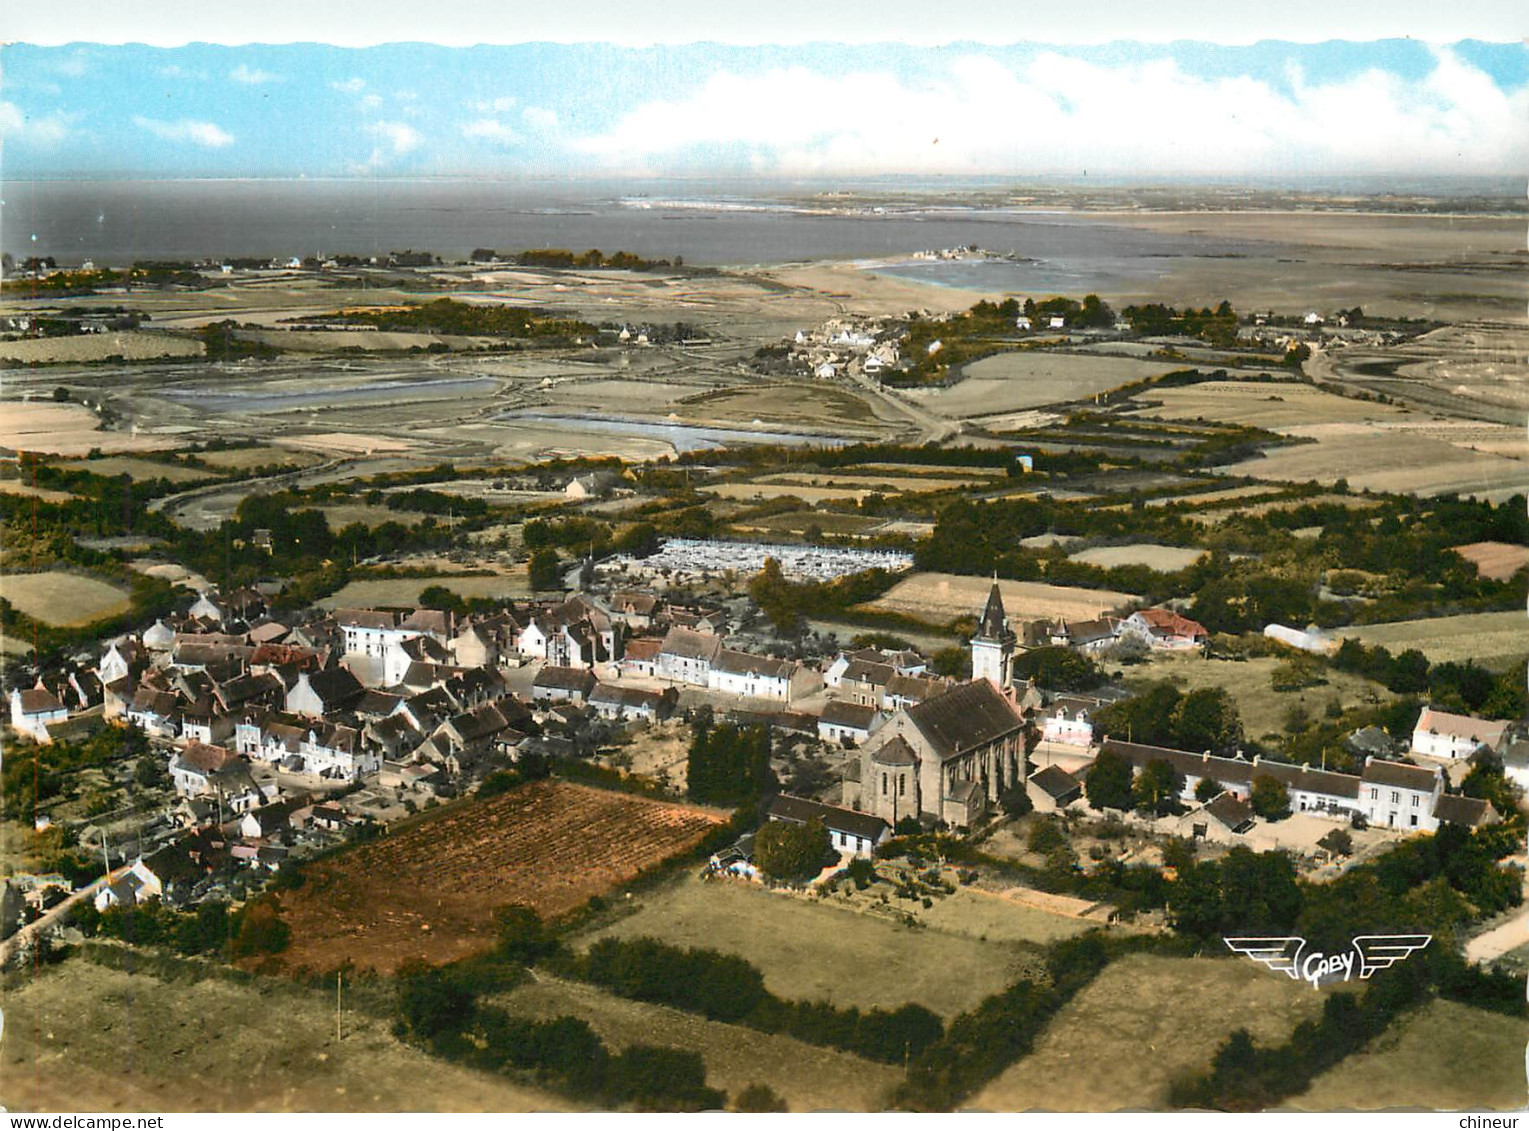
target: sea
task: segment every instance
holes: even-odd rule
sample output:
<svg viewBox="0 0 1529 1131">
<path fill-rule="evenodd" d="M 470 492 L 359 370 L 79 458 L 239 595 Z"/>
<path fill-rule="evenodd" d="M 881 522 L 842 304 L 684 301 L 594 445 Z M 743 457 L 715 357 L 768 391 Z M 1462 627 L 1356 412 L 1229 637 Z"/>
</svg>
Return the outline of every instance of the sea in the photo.
<svg viewBox="0 0 1529 1131">
<path fill-rule="evenodd" d="M 961 191 L 990 192 L 1003 186 L 980 177 L 968 183 L 881 179 L 867 182 L 749 184 L 694 181 L 558 181 L 470 179 L 126 180 L 10 181 L 0 197 L 0 246 L 15 257 L 52 256 L 60 263 L 121 267 L 135 261 L 331 255 L 383 256 L 400 250 L 427 250 L 449 262 L 466 258 L 476 247 L 514 252 L 535 248 L 623 250 L 648 258 L 683 259 L 688 265 L 742 267 L 814 260 L 876 260 L 886 272 L 933 283 L 982 289 L 1065 291 L 1168 274 L 1178 259 L 1268 254 L 1271 244 L 1150 231 L 1111 222 L 1108 214 L 1011 208 L 955 207 L 939 199 Z M 998 258 L 947 260 L 914 259 L 917 252 L 974 245 Z M 1356 185 L 1316 186 L 1352 191 Z"/>
</svg>

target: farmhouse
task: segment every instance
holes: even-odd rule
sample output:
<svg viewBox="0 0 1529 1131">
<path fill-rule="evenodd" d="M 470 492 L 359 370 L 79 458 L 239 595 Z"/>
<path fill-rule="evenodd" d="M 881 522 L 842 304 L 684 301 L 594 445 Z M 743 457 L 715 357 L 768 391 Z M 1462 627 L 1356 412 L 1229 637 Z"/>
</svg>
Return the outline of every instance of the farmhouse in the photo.
<svg viewBox="0 0 1529 1131">
<path fill-rule="evenodd" d="M 1434 832 L 1439 824 L 1434 809 L 1443 792 L 1443 774 L 1439 767 L 1424 767 L 1408 763 L 1381 761 L 1369 758 L 1360 777 L 1361 791 L 1360 804 L 1367 819 L 1372 825 Z"/>
<path fill-rule="evenodd" d="M 661 679 L 703 687 L 709 686 L 711 669 L 723 649 L 722 641 L 717 636 L 677 627 L 670 629 L 663 639 L 656 658 L 656 675 Z"/>
<path fill-rule="evenodd" d="M 866 741 L 886 718 L 875 707 L 836 699 L 828 702 L 821 713 L 817 728 L 819 737 L 826 742 L 859 745 Z"/>
<path fill-rule="evenodd" d="M 876 816 L 789 795 L 781 794 L 772 799 L 768 810 L 770 820 L 801 824 L 817 818 L 829 833 L 831 846 L 837 851 L 867 858 L 872 857 L 876 848 L 891 837 L 892 829 L 887 822 Z"/>
<path fill-rule="evenodd" d="M 132 907 L 162 894 L 163 886 L 159 877 L 140 859 L 100 888 L 95 897 L 96 911 L 103 911 L 113 906 Z"/>
<path fill-rule="evenodd" d="M 588 697 L 589 705 L 603 718 L 614 720 L 640 720 L 652 722 L 667 716 L 678 696 L 672 688 L 663 693 L 610 683 L 599 683 Z"/>
<path fill-rule="evenodd" d="M 1137 611 L 1120 623 L 1117 635 L 1123 639 L 1137 639 L 1154 650 L 1173 651 L 1184 651 L 1203 645 L 1209 637 L 1207 630 L 1199 623 L 1167 609 L 1150 608 Z"/>
<path fill-rule="evenodd" d="M 27 690 L 12 689 L 10 699 L 11 725 L 19 732 L 27 735 L 37 742 L 45 744 L 52 741 L 48 726 L 65 723 L 68 718 L 68 710 L 52 693 L 42 688 L 40 684 L 35 688 Z"/>
<path fill-rule="evenodd" d="M 595 677 L 587 670 L 582 668 L 550 666 L 542 667 L 533 681 L 532 696 L 535 701 L 567 701 L 583 703 L 596 684 Z"/>
<path fill-rule="evenodd" d="M 1508 724 L 1500 721 L 1490 721 L 1441 711 L 1426 705 L 1421 712 L 1412 737 L 1411 752 L 1419 755 L 1453 760 L 1468 757 L 1481 745 L 1495 750 L 1502 740 Z"/>
<path fill-rule="evenodd" d="M 1093 726 L 1089 716 L 1092 702 L 1058 697 L 1041 713 L 1042 741 L 1083 748 L 1091 747 L 1093 740 Z"/>
</svg>

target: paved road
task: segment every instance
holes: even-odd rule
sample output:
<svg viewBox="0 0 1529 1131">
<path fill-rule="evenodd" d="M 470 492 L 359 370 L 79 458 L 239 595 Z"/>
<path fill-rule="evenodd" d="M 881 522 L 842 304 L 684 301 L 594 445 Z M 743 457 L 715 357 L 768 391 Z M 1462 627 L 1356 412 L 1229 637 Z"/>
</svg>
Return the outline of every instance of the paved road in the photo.
<svg viewBox="0 0 1529 1131">
<path fill-rule="evenodd" d="M 25 925 L 13 935 L 0 943 L 0 969 L 8 965 L 21 945 L 41 932 L 60 924 L 67 915 L 85 899 L 93 899 L 102 886 L 114 881 L 127 871 L 127 865 L 100 877 L 85 887 L 75 891 L 63 901 L 47 911 L 36 920 Z"/>
<path fill-rule="evenodd" d="M 1488 962 L 1529 943 L 1529 911 L 1520 910 L 1511 920 L 1468 940 L 1465 950 L 1467 959 L 1473 962 Z M 1525 900 L 1529 902 L 1529 871 L 1525 873 Z M 1520 856 L 1506 863 L 1523 865 L 1529 861 Z"/>
</svg>

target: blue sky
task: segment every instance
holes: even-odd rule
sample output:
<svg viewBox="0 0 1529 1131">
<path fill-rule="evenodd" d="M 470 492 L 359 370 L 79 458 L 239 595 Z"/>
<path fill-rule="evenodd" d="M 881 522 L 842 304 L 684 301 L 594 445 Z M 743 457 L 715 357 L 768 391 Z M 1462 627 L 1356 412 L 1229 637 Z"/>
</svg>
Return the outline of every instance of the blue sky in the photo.
<svg viewBox="0 0 1529 1131">
<path fill-rule="evenodd" d="M 744 174 L 760 176 L 912 174 L 1209 176 L 1222 179 L 1307 174 L 1515 175 L 1529 170 L 1529 51 L 1520 43 L 1459 42 L 1446 47 L 1398 39 L 1367 42 L 1216 44 L 1191 42 L 1076 45 L 951 43 L 943 46 L 823 43 L 757 47 L 705 43 L 639 48 L 592 43 L 457 47 L 399 43 L 360 49 L 316 45 L 13 45 L 0 54 L 0 123 L 4 177 L 299 177 Z"/>
</svg>

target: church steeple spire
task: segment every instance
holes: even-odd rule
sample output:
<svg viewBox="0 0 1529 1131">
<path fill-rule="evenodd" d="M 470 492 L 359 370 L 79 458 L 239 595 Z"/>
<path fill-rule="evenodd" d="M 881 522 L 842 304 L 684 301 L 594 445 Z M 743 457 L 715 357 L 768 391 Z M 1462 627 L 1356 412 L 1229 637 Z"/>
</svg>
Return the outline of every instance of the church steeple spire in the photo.
<svg viewBox="0 0 1529 1131">
<path fill-rule="evenodd" d="M 971 641 L 973 679 L 988 679 L 1001 689 L 1007 689 L 1011 685 L 1013 656 L 1017 640 L 1016 634 L 1010 630 L 996 574 L 974 636 Z"/>
</svg>

